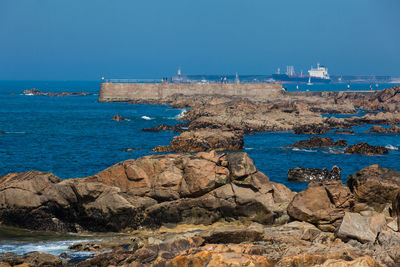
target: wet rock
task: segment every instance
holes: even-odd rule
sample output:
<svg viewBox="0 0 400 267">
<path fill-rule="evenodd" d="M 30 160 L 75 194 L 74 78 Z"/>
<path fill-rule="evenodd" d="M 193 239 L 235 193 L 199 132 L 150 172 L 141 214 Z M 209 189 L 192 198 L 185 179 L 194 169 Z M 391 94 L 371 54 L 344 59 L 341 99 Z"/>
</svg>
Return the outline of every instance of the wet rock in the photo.
<svg viewBox="0 0 400 267">
<path fill-rule="evenodd" d="M 334 132 L 334 133 L 339 134 L 354 134 L 355 132 L 351 130 L 337 130 L 335 131 Z"/>
<path fill-rule="evenodd" d="M 385 128 L 381 126 L 374 126 L 368 131 L 365 133 L 400 133 L 400 127 L 393 125 L 389 128 Z"/>
<path fill-rule="evenodd" d="M 296 167 L 298 168 L 291 169 L 288 171 L 287 176 L 289 181 L 304 182 L 318 181 L 335 180 L 340 180 L 341 178 L 341 169 L 337 166 L 333 166 L 330 172 L 325 167 L 324 169 L 308 168 Z"/>
<path fill-rule="evenodd" d="M 159 152 L 192 152 L 209 151 L 213 150 L 220 151 L 239 150 L 244 148 L 243 134 L 238 132 L 234 132 L 224 131 L 216 129 L 208 129 L 204 130 L 200 130 L 196 131 L 185 132 L 178 136 L 174 137 L 169 146 L 159 146 L 152 150 L 154 151 Z"/>
<path fill-rule="evenodd" d="M 344 240 L 355 239 L 363 243 L 369 242 L 371 243 L 375 242 L 378 234 L 383 228 L 386 224 L 386 220 L 384 214 L 377 214 L 371 217 L 365 217 L 357 213 L 346 212 L 341 224 L 337 232 L 337 236 Z"/>
<path fill-rule="evenodd" d="M 299 141 L 288 147 L 310 148 L 321 148 L 325 147 L 342 146 L 347 146 L 347 141 L 340 139 L 339 140 L 335 142 L 332 138 L 324 137 L 311 137 L 311 138 L 307 140 L 303 140 Z"/>
<path fill-rule="evenodd" d="M 375 155 L 388 154 L 388 149 L 382 146 L 376 146 L 370 145 L 366 143 L 357 143 L 359 144 L 352 145 L 347 148 L 344 152 L 346 154 L 358 154 L 371 155 Z"/>
<path fill-rule="evenodd" d="M 311 223 L 315 225 L 320 229 L 324 231 L 334 231 L 339 226 L 346 211 L 351 211 L 355 201 L 353 196 L 348 188 L 339 181 L 332 181 L 321 183 L 316 182 L 310 183 L 307 189 L 298 193 L 293 199 L 288 208 L 288 214 L 294 219 Z"/>
<path fill-rule="evenodd" d="M 382 204 L 389 203 L 391 204 L 394 200 L 398 191 L 400 191 L 400 173 L 395 170 L 390 170 L 382 167 L 376 164 L 374 164 L 363 169 L 354 174 L 350 175 L 347 180 L 347 183 L 351 191 L 357 199 L 358 201 L 367 203 L 372 204 Z"/>
<path fill-rule="evenodd" d="M 306 124 L 308 125 L 304 125 L 296 127 L 293 128 L 293 133 L 296 134 L 308 134 L 312 135 L 323 134 L 328 133 L 330 129 L 325 126 L 326 125 L 318 124 Z"/>
<path fill-rule="evenodd" d="M 375 124 L 380 124 L 389 125 L 400 124 L 400 112 L 379 112 L 375 114 L 366 114 L 365 116 L 361 117 L 354 117 L 346 118 L 345 121 L 350 124 L 354 125 Z"/>
<path fill-rule="evenodd" d="M 140 150 L 140 148 L 126 148 L 121 151 L 126 152 L 131 152 L 135 150 Z"/>
<path fill-rule="evenodd" d="M 117 121 L 128 121 L 128 119 L 123 118 L 123 117 L 117 114 L 118 115 L 114 115 L 112 119 L 112 120 Z"/>
<path fill-rule="evenodd" d="M 172 126 L 166 124 L 162 124 L 158 126 L 153 128 L 143 128 L 142 131 L 147 132 L 158 132 L 164 130 L 174 130 L 174 128 L 176 127 Z"/>
</svg>

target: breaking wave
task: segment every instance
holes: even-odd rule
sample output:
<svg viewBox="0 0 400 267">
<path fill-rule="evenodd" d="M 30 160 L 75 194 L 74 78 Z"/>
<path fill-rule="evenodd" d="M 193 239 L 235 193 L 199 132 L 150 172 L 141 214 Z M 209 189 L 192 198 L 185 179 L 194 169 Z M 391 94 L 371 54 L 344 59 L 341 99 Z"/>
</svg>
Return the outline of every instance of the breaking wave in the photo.
<svg viewBox="0 0 400 267">
<path fill-rule="evenodd" d="M 147 116 L 142 116 L 141 118 L 145 120 L 151 120 L 153 119 Z"/>
<path fill-rule="evenodd" d="M 399 148 L 390 144 L 386 145 L 385 148 L 387 148 L 389 150 L 398 150 Z"/>
</svg>

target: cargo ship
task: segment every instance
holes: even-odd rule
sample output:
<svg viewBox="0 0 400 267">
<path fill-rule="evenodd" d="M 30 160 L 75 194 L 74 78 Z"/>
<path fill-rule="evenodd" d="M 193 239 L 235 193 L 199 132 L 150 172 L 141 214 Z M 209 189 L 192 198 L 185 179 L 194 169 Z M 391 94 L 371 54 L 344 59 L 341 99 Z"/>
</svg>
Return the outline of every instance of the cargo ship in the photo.
<svg viewBox="0 0 400 267">
<path fill-rule="evenodd" d="M 322 66 L 318 63 L 316 68 L 310 67 L 312 68 L 308 71 L 308 75 L 303 75 L 303 73 L 297 74 L 295 73 L 294 68 L 293 66 L 287 66 L 287 68 L 286 73 L 280 73 L 280 69 L 278 69 L 277 73 L 273 74 L 272 73 L 272 77 L 275 81 L 285 83 L 306 83 L 310 84 L 319 83 L 330 83 L 331 79 L 328 73 L 328 69 L 326 67 Z"/>
</svg>

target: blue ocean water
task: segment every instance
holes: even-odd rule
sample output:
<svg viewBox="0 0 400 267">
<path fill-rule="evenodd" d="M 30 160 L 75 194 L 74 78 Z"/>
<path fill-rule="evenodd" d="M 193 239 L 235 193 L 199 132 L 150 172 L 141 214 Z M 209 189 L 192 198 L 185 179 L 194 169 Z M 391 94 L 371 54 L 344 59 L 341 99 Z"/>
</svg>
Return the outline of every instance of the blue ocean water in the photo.
<svg viewBox="0 0 400 267">
<path fill-rule="evenodd" d="M 158 133 L 142 132 L 141 128 L 154 127 L 162 123 L 173 124 L 178 123 L 177 118 L 183 110 L 173 109 L 167 106 L 119 103 L 101 103 L 97 102 L 99 83 L 94 81 L 0 81 L 0 130 L 6 133 L 0 135 L 0 175 L 12 172 L 21 172 L 30 170 L 49 171 L 62 178 L 81 177 L 92 175 L 118 162 L 132 158 L 137 158 L 154 152 L 150 151 L 157 145 L 167 145 L 176 133 L 164 131 Z M 288 169 L 300 166 L 304 167 L 327 168 L 337 165 L 343 169 L 343 181 L 349 175 L 368 165 L 376 163 L 389 168 L 399 168 L 400 150 L 400 135 L 392 134 L 364 134 L 370 126 L 355 127 L 356 135 L 342 135 L 330 133 L 324 135 L 335 139 L 344 138 L 351 144 L 359 142 L 367 142 L 371 144 L 387 146 L 391 149 L 389 155 L 379 156 L 344 155 L 340 149 L 289 149 L 284 147 L 309 136 L 295 135 L 289 132 L 267 133 L 259 133 L 245 137 L 245 150 L 255 161 L 258 168 L 274 181 L 283 183 L 293 190 L 299 191 L 305 188 L 306 184 L 287 182 L 286 175 Z M 63 97 L 29 96 L 22 94 L 23 90 L 36 88 L 44 92 L 60 92 L 64 91 L 89 92 L 94 94 L 87 96 L 67 96 Z M 337 85 L 312 85 L 310 90 L 342 89 L 343 84 Z M 117 122 L 110 119 L 117 113 L 130 121 Z M 370 85 L 353 85 L 360 89 Z M 132 152 L 123 152 L 127 148 L 133 148 Z M 381 87 L 388 87 L 393 85 L 381 85 Z M 290 84 L 290 89 L 296 85 Z"/>
<path fill-rule="evenodd" d="M 150 150 L 158 145 L 167 145 L 176 133 L 164 131 L 158 133 L 142 132 L 141 128 L 154 127 L 162 123 L 173 124 L 180 123 L 176 119 L 183 110 L 176 109 L 166 106 L 119 103 L 97 103 L 99 83 L 94 81 L 0 81 L 0 130 L 5 134 L 0 134 L 0 176 L 12 172 L 22 172 L 30 170 L 49 171 L 62 178 L 81 177 L 92 175 L 116 163 L 128 159 L 135 158 L 154 153 Z M 293 190 L 299 191 L 305 188 L 308 184 L 287 182 L 286 172 L 293 167 L 330 168 L 337 164 L 342 170 L 342 178 L 345 183 L 347 176 L 369 165 L 376 163 L 387 168 L 400 168 L 400 134 L 364 134 L 372 125 L 355 127 L 355 135 L 342 135 L 331 133 L 323 135 L 336 139 L 343 138 L 351 144 L 365 142 L 375 145 L 387 146 L 390 150 L 389 154 L 381 156 L 344 155 L 342 148 L 312 149 L 284 148 L 297 141 L 311 137 L 306 135 L 295 135 L 289 132 L 259 133 L 245 136 L 245 150 L 254 160 L 257 167 L 273 181 L 283 183 Z M 60 92 L 65 91 L 90 92 L 94 95 L 55 97 L 22 95 L 23 90 L 36 88 L 44 92 Z M 10 241 L 16 242 L 19 237 L 5 239 L 0 236 L 0 252 L 11 251 L 19 253 L 30 251 L 33 245 L 29 242 L 18 243 L 18 246 L 10 245 Z M 313 85 L 299 90 L 344 90 L 346 85 Z M 54 249 L 47 252 L 56 254 L 67 248 L 67 243 L 54 243 Z M 111 119 L 116 113 L 130 120 L 117 122 Z M 369 85 L 352 85 L 352 89 L 363 90 L 369 89 Z M 290 84 L 287 89 L 295 90 L 296 85 Z M 379 90 L 394 85 L 380 85 Z M 123 152 L 127 148 L 133 148 L 132 152 Z"/>
</svg>

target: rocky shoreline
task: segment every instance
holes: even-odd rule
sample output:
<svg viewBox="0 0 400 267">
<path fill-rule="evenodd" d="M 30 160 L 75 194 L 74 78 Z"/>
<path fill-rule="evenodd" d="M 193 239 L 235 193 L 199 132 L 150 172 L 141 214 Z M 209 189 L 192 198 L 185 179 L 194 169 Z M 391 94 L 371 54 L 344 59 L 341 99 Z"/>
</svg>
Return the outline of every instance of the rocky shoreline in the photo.
<svg viewBox="0 0 400 267">
<path fill-rule="evenodd" d="M 99 251 L 98 256 L 79 263 L 68 263 L 64 260 L 41 254 L 22 256 L 7 254 L 0 255 L 0 262 L 6 267 L 18 262 L 34 265 L 39 261 L 51 262 L 50 266 L 109 266 L 143 266 L 147 265 L 178 266 L 223 266 L 240 263 L 244 266 L 255 264 L 262 266 L 339 266 L 354 266 L 396 266 L 400 261 L 400 235 L 397 217 L 400 212 L 396 197 L 400 189 L 400 173 L 374 165 L 363 169 L 349 177 L 347 186 L 335 178 L 322 179 L 310 183 L 307 189 L 298 193 L 293 192 L 281 184 L 272 182 L 256 168 L 251 158 L 245 152 L 219 153 L 213 151 L 194 154 L 174 154 L 146 156 L 140 159 L 121 162 L 90 177 L 62 180 L 50 173 L 30 172 L 6 175 L 0 178 L 0 224 L 38 230 L 65 231 L 113 231 L 129 233 L 130 238 L 121 238 L 119 243 L 113 245 L 113 252 L 102 252 L 108 243 L 74 245 L 73 249 Z"/>
<path fill-rule="evenodd" d="M 331 170 L 299 167 L 288 171 L 288 180 L 310 183 L 306 189 L 298 193 L 293 192 L 284 185 L 270 181 L 266 175 L 259 171 L 251 158 L 245 152 L 225 152 L 244 148 L 243 136 L 254 132 L 275 131 L 290 131 L 296 134 L 317 135 L 340 129 L 342 133 L 351 133 L 354 126 L 366 124 L 400 124 L 400 87 L 396 86 L 367 96 L 354 93 L 327 93 L 319 97 L 283 96 L 279 99 L 264 102 L 224 96 L 172 96 L 165 100 L 145 102 L 152 104 L 167 104 L 179 108 L 191 108 L 181 119 L 184 123 L 173 126 L 165 125 L 142 130 L 154 132 L 165 130 L 180 132 L 168 145 L 155 147 L 156 152 L 179 152 L 172 154 L 159 154 L 123 161 L 91 176 L 64 180 L 51 173 L 33 171 L 8 174 L 0 178 L 0 224 L 34 230 L 83 233 L 106 232 L 124 233 L 124 235 L 100 241 L 75 244 L 69 249 L 95 252 L 97 256 L 80 262 L 68 262 L 68 253 L 58 257 L 41 253 L 31 253 L 21 256 L 10 253 L 0 254 L 0 266 L 13 266 L 21 264 L 28 266 L 289 266 L 398 266 L 400 262 L 400 173 L 377 165 L 371 165 L 349 176 L 346 185 L 342 183 L 340 167 L 333 166 Z M 321 137 L 312 137 L 289 146 L 307 148 L 347 147 L 344 154 L 358 153 L 371 155 L 388 153 L 387 148 L 363 143 L 348 146 L 347 141 Z M 389 129 L 373 127 L 369 133 L 398 134 L 398 127 L 393 126 Z M 323 114 L 346 114 L 344 118 L 327 117 Z M 367 113 L 363 116 L 350 116 L 361 111 Z M 123 121 L 122 117 L 116 115 L 112 120 Z"/>
</svg>

